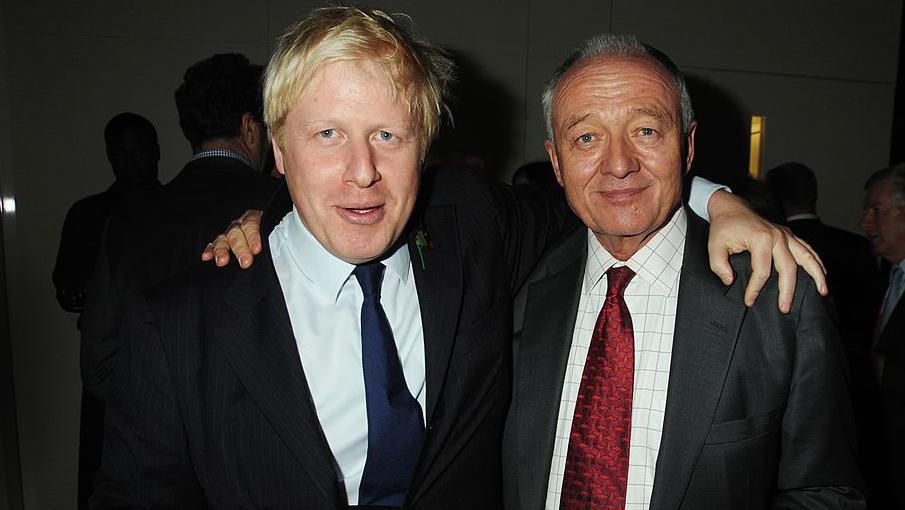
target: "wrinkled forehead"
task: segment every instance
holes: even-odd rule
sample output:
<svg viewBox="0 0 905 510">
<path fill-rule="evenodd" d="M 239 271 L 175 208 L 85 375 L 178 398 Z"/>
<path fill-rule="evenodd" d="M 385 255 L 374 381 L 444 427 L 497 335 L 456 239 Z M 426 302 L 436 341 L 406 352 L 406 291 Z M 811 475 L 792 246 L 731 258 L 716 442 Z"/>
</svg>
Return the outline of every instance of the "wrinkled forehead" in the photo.
<svg viewBox="0 0 905 510">
<path fill-rule="evenodd" d="M 680 112 L 679 95 L 672 77 L 661 64 L 651 57 L 643 56 L 593 56 L 578 62 L 565 72 L 554 92 L 553 110 L 554 116 L 563 120 L 562 115 L 574 115 L 573 107 L 607 104 L 612 99 L 628 104 L 636 101 L 639 112 L 648 112 L 655 115 L 669 117 L 670 122 L 680 122 Z"/>
</svg>

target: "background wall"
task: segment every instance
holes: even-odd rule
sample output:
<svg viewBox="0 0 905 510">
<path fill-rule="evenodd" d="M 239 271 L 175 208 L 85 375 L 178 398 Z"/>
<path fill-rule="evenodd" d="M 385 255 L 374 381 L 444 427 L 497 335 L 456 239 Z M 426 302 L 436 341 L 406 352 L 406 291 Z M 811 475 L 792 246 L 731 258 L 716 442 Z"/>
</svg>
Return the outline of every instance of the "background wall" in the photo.
<svg viewBox="0 0 905 510">
<path fill-rule="evenodd" d="M 162 181 L 171 179 L 191 153 L 178 128 L 172 94 L 187 66 L 216 52 L 237 51 L 263 64 L 272 43 L 288 23 L 319 3 L 307 1 L 269 0 L 265 2 L 214 1 L 8 0 L 1 4 L 0 83 L 0 193 L 17 201 L 17 212 L 3 219 L 23 492 L 26 509 L 74 508 L 79 410 L 78 339 L 74 317 L 58 309 L 50 279 L 64 214 L 73 201 L 106 188 L 113 179 L 105 158 L 102 132 L 105 122 L 118 111 L 133 111 L 150 118 L 160 133 Z M 788 160 L 800 160 L 816 169 L 821 183 L 820 211 L 828 223 L 855 230 L 865 176 L 888 163 L 902 3 L 898 0 L 781 2 L 567 0 L 563 1 L 468 0 L 435 2 L 375 1 L 387 10 L 409 13 L 421 34 L 453 50 L 482 85 L 462 96 L 494 105 L 487 145 L 502 148 L 498 157 L 499 175 L 505 179 L 523 162 L 544 157 L 539 93 L 550 72 L 580 40 L 599 31 L 632 32 L 671 55 L 679 66 L 705 84 L 723 91 L 743 113 L 767 115 L 765 169 Z"/>
</svg>

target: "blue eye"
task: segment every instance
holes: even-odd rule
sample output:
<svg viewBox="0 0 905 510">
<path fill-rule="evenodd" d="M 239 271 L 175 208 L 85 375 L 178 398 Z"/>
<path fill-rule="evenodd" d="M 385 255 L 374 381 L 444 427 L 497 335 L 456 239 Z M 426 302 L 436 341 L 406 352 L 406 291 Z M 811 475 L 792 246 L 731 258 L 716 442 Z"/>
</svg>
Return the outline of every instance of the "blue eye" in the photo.
<svg viewBox="0 0 905 510">
<path fill-rule="evenodd" d="M 379 137 L 383 140 L 387 141 L 393 139 L 394 135 L 392 133 L 385 131 L 381 130 L 379 133 Z"/>
<path fill-rule="evenodd" d="M 332 138 L 335 133 L 334 129 L 324 129 L 319 132 L 320 136 L 323 138 Z"/>
<path fill-rule="evenodd" d="M 590 143 L 593 139 L 593 135 L 588 133 L 582 135 L 577 139 L 582 143 Z"/>
<path fill-rule="evenodd" d="M 655 130 L 651 128 L 641 128 L 640 130 L 639 128 L 639 133 L 643 136 L 650 136 L 654 134 L 655 134 Z"/>
</svg>

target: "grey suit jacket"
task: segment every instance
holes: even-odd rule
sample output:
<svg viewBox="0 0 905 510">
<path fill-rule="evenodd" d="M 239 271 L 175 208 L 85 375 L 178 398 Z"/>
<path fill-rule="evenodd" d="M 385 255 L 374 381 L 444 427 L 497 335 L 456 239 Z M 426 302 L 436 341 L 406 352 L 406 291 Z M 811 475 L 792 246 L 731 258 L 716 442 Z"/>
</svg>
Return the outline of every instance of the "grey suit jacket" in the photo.
<svg viewBox="0 0 905 510">
<path fill-rule="evenodd" d="M 801 271 L 792 311 L 788 316 L 778 312 L 776 278 L 774 274 L 751 309 L 745 307 L 742 296 L 751 271 L 748 256 L 734 256 L 735 282 L 726 288 L 710 270 L 706 250 L 707 225 L 690 213 L 680 282 L 676 326 L 662 440 L 657 463 L 650 509 L 757 508 L 861 508 L 864 501 L 858 489 L 861 483 L 855 464 L 854 428 L 845 383 L 839 339 L 810 278 Z M 514 302 L 514 390 L 503 441 L 504 502 L 507 509 L 534 510 L 544 509 L 562 387 L 574 326 L 586 256 L 586 230 L 581 227 L 544 258 Z"/>
</svg>

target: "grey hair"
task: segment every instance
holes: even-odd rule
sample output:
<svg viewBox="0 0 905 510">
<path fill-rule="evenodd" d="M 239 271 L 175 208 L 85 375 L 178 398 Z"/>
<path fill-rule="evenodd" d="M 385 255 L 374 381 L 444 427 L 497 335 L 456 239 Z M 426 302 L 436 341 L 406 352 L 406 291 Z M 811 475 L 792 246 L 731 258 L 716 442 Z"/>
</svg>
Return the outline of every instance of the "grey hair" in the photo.
<svg viewBox="0 0 905 510">
<path fill-rule="evenodd" d="M 905 161 L 879 170 L 873 173 L 867 180 L 864 187 L 865 191 L 869 191 L 872 187 L 888 179 L 892 181 L 893 187 L 891 197 L 896 205 L 901 209 L 905 209 Z"/>
<path fill-rule="evenodd" d="M 673 85 L 678 95 L 683 134 L 688 132 L 694 117 L 691 101 L 684 77 L 668 56 L 656 49 L 643 43 L 633 35 L 603 33 L 585 40 L 557 69 L 546 85 L 542 94 L 542 104 L 547 134 L 548 139 L 553 140 L 552 117 L 553 102 L 556 89 L 564 74 L 575 65 L 591 58 L 618 56 L 627 57 L 642 57 L 651 58 L 662 66 L 664 70 L 668 72 L 673 79 Z"/>
</svg>

